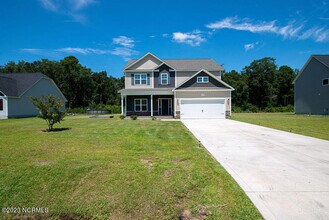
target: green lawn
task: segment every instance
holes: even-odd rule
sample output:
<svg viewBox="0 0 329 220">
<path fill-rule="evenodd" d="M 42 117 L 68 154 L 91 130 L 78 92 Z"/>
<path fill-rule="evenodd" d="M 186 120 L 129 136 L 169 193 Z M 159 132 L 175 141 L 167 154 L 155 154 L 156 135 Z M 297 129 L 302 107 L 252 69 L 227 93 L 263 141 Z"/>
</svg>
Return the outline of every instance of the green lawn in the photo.
<svg viewBox="0 0 329 220">
<path fill-rule="evenodd" d="M 300 115 L 296 115 L 292 113 L 232 113 L 232 119 L 240 121 L 254 124 L 272 128 L 304 135 L 322 139 L 329 140 L 329 116 L 314 116 Z"/>
<path fill-rule="evenodd" d="M 177 219 L 182 212 L 189 216 L 211 219 L 262 219 L 259 213 L 245 194 L 231 177 L 206 151 L 180 122 L 167 122 L 146 120 L 94 119 L 83 116 L 70 116 L 59 126 L 72 128 L 68 130 L 50 133 L 40 132 L 47 127 L 45 122 L 38 118 L 0 120 L 0 207 L 45 207 L 49 209 L 49 214 L 35 214 L 36 218 L 71 219 Z M 0 219 L 13 217 L 13 215 L 0 213 Z"/>
</svg>

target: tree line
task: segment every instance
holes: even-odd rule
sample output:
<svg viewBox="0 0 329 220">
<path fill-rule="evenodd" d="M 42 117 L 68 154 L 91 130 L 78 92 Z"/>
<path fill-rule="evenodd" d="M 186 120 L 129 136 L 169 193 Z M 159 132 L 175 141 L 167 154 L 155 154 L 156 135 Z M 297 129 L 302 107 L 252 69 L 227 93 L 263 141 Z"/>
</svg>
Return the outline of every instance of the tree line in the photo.
<svg viewBox="0 0 329 220">
<path fill-rule="evenodd" d="M 244 67 L 240 73 L 234 70 L 223 74 L 222 80 L 236 89 L 232 93 L 232 106 L 234 111 L 277 111 L 274 109 L 283 109 L 288 106 L 288 110 L 293 110 L 294 96 L 294 90 L 293 81 L 295 78 L 298 70 L 294 70 L 288 66 L 285 65 L 278 67 L 274 58 L 266 57 L 258 60 L 254 60 L 249 66 Z"/>
<path fill-rule="evenodd" d="M 38 61 L 30 62 L 20 61 L 16 63 L 12 61 L 0 67 L 0 73 L 31 72 L 41 72 L 53 79 L 68 100 L 68 108 L 83 108 L 100 105 L 120 105 L 120 98 L 118 91 L 124 87 L 124 77 L 118 78 L 107 75 L 106 71 L 94 72 L 89 68 L 82 66 L 77 58 L 73 56 L 69 56 L 57 62 L 46 59 Z M 224 73 L 222 80 L 236 89 L 232 93 L 232 102 L 233 110 L 238 111 L 251 111 L 264 110 L 277 107 L 284 107 L 293 105 L 294 100 L 293 81 L 296 76 L 297 71 L 285 65 L 278 67 L 274 58 L 266 57 L 258 60 L 254 60 L 249 66 L 244 67 L 240 73 L 234 70 Z"/>
<path fill-rule="evenodd" d="M 10 60 L 7 64 L 0 66 L 0 72 L 3 73 L 34 72 L 40 72 L 53 79 L 68 101 L 67 106 L 69 108 L 82 108 L 100 105 L 120 105 L 120 96 L 117 92 L 124 87 L 124 77 L 118 78 L 107 75 L 106 71 L 94 72 L 89 68 L 82 66 L 77 58 L 73 56 L 68 56 L 58 62 L 44 59 L 38 61 L 30 62 L 20 61 L 16 63 Z"/>
</svg>

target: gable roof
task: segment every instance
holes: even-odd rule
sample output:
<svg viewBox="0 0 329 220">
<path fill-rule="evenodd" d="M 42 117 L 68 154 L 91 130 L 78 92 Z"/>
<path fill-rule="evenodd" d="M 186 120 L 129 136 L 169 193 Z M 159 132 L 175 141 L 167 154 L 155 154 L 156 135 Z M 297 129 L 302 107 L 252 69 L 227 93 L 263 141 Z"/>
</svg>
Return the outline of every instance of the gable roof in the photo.
<svg viewBox="0 0 329 220">
<path fill-rule="evenodd" d="M 315 59 L 324 65 L 329 68 L 329 55 L 311 55 L 310 57 L 303 67 L 294 80 L 293 83 L 295 83 L 295 82 L 300 76 L 309 63 L 313 58 Z"/>
<path fill-rule="evenodd" d="M 130 67 L 135 63 L 142 59 L 148 55 L 151 55 L 161 61 L 163 63 L 159 65 L 161 65 L 164 63 L 168 65 L 176 70 L 181 71 L 198 71 L 201 69 L 205 69 L 209 71 L 222 71 L 224 70 L 222 66 L 212 59 L 207 58 L 203 59 L 160 59 L 151 53 L 150 52 L 137 60 L 129 60 L 123 70 L 124 70 Z"/>
<path fill-rule="evenodd" d="M 329 55 L 314 55 L 312 56 L 326 66 L 329 67 Z"/>
<path fill-rule="evenodd" d="M 236 90 L 235 89 L 217 77 L 211 73 L 204 69 L 202 69 L 200 70 L 192 76 L 184 81 L 179 85 L 175 88 L 172 90 L 177 90 L 182 89 L 179 87 L 181 87 L 185 84 L 191 80 L 196 76 L 202 72 L 206 73 L 208 75 L 213 78 L 217 81 L 223 85 L 228 89 L 232 91 Z M 206 90 L 208 88 L 202 88 Z"/>
<path fill-rule="evenodd" d="M 147 53 L 143 56 L 140 58 L 136 60 L 129 60 L 127 64 L 123 69 L 124 70 L 125 70 L 130 67 L 137 63 L 144 58 L 148 56 L 151 56 L 158 60 L 162 63 L 163 61 L 159 58 L 153 54 L 149 52 Z"/>
<path fill-rule="evenodd" d="M 41 73 L 3 73 L 5 74 L 0 74 L 0 91 L 1 91 L 7 96 L 19 97 L 23 94 L 29 89 L 38 81 L 42 78 L 45 78 L 50 79 L 45 75 Z"/>
</svg>

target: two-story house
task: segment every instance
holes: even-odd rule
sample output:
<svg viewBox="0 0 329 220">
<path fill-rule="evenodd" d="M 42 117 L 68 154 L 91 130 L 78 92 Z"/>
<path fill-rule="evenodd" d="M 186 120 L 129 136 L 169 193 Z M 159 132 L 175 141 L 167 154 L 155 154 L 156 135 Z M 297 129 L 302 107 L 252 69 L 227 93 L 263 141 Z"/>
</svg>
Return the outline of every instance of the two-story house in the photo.
<svg viewBox="0 0 329 220">
<path fill-rule="evenodd" d="M 329 115 L 329 55 L 312 55 L 299 73 L 294 81 L 294 94 L 295 114 L 306 114 L 325 115 Z"/>
<path fill-rule="evenodd" d="M 212 59 L 160 59 L 151 53 L 147 53 L 139 59 L 129 61 L 123 70 L 125 75 L 125 89 L 120 90 L 121 96 L 121 110 L 123 115 L 128 116 L 134 114 L 141 116 L 172 116 L 176 118 L 225 118 L 231 116 L 231 93 L 234 89 L 220 79 L 224 69 Z"/>
</svg>

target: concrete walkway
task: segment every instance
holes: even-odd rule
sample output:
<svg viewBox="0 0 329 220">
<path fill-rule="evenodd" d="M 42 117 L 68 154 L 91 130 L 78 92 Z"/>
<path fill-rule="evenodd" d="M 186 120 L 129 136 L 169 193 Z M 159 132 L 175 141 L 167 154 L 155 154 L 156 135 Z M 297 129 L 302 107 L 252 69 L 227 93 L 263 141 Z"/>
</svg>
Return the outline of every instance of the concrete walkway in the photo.
<svg viewBox="0 0 329 220">
<path fill-rule="evenodd" d="M 225 168 L 239 184 L 263 215 L 265 219 L 329 219 L 329 141 L 322 140 L 245 123 L 223 119 L 196 119 L 194 120 L 181 120 L 185 125 L 207 149 Z"/>
</svg>

